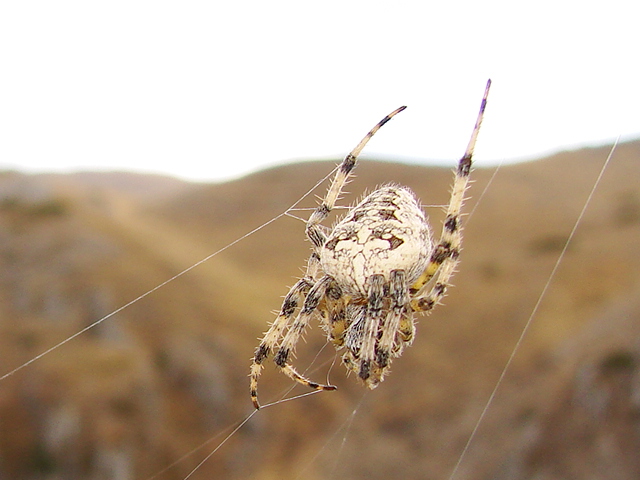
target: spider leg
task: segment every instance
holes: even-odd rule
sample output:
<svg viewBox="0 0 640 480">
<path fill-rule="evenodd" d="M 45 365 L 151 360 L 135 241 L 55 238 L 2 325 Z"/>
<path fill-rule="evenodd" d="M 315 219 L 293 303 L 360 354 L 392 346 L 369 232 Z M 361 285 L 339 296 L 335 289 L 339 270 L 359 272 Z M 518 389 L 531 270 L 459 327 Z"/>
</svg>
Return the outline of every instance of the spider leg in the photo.
<svg viewBox="0 0 640 480">
<path fill-rule="evenodd" d="M 298 382 L 313 389 L 322 390 L 334 390 L 337 388 L 332 385 L 326 385 L 311 381 L 296 371 L 295 369 L 288 361 L 289 356 L 300 338 L 317 308 L 320 302 L 324 297 L 327 290 L 334 281 L 333 278 L 327 275 L 321 278 L 309 291 L 302 307 L 298 315 L 287 332 L 275 356 L 274 361 L 279 368 L 289 377 Z"/>
<path fill-rule="evenodd" d="M 302 303 L 314 284 L 320 265 L 320 259 L 316 252 L 312 252 L 307 264 L 306 273 L 290 290 L 284 300 L 279 314 L 269 329 L 265 334 L 258 348 L 256 349 L 250 370 L 250 390 L 252 402 L 257 410 L 260 407 L 257 397 L 257 386 L 259 377 L 263 368 L 262 363 L 268 356 L 274 352 L 283 336 L 286 329 L 298 306 Z"/>
<path fill-rule="evenodd" d="M 343 188 L 356 164 L 357 157 L 368 142 L 375 133 L 394 116 L 405 109 L 407 107 L 403 106 L 395 110 L 385 117 L 369 131 L 366 135 L 359 143 L 344 159 L 340 165 L 332 182 L 323 200 L 314 211 L 307 222 L 306 229 L 306 234 L 316 249 L 326 244 L 326 236 L 320 224 L 326 218 L 335 205 Z"/>
<path fill-rule="evenodd" d="M 394 356 L 399 356 L 404 346 L 409 345 L 413 342 L 415 331 L 415 326 L 413 316 L 411 311 L 407 312 L 405 309 L 405 314 L 401 317 L 398 330 L 402 343 L 396 347 L 400 348 L 399 349 L 398 353 L 395 353 Z"/>
<path fill-rule="evenodd" d="M 379 331 L 385 318 L 383 314 L 385 282 L 384 275 L 376 274 L 369 277 L 368 297 L 366 303 L 358 306 L 358 310 L 353 313 L 353 320 L 346 332 L 345 344 L 347 349 L 343 357 L 343 361 L 346 367 L 357 374 L 360 379 L 370 388 L 375 388 L 380 381 L 380 377 L 377 373 L 378 369 L 375 364 L 376 356 L 376 346 Z"/>
<path fill-rule="evenodd" d="M 328 339 L 333 343 L 336 348 L 344 346 L 344 338 L 347 327 L 347 320 L 346 305 L 351 297 L 344 295 L 338 284 L 334 283 L 327 289 L 325 300 L 327 315 L 322 317 L 323 326 L 328 335 Z"/>
<path fill-rule="evenodd" d="M 406 283 L 406 278 L 404 270 L 393 270 L 390 275 L 389 289 L 392 302 L 391 308 L 384 321 L 382 328 L 382 334 L 376 347 L 376 363 L 380 371 L 379 376 L 381 377 L 388 366 L 392 355 L 397 356 L 397 353 L 394 354 L 394 348 L 396 340 L 396 335 L 400 327 L 405 305 L 408 303 L 408 287 Z M 401 332 L 400 339 L 404 345 L 408 341 L 412 340 L 412 335 L 406 339 Z"/>
<path fill-rule="evenodd" d="M 315 390 L 331 391 L 337 389 L 337 387 L 333 385 L 320 384 L 316 382 L 312 381 L 301 375 L 290 363 L 286 363 L 281 366 L 279 365 L 283 373 L 293 380 L 303 385 Z"/>
<path fill-rule="evenodd" d="M 336 348 L 341 348 L 344 344 L 344 339 L 347 328 L 347 323 L 345 307 L 344 303 L 336 306 L 332 312 L 329 320 L 328 335 L 329 340 L 333 343 Z"/>
<path fill-rule="evenodd" d="M 380 380 L 379 376 L 374 374 L 374 364 L 377 339 L 378 332 L 384 319 L 383 312 L 384 292 L 385 280 L 383 275 L 376 274 L 369 277 L 369 292 L 367 312 L 362 335 L 362 345 L 360 351 L 360 362 L 358 375 L 366 384 L 370 388 L 374 388 L 378 384 Z"/>
<path fill-rule="evenodd" d="M 474 149 L 486 106 L 491 81 L 489 80 L 486 86 L 479 113 L 467 148 L 457 167 L 453 186 L 440 240 L 433 252 L 427 266 L 421 275 L 410 288 L 410 293 L 414 298 L 411 303 L 412 309 L 416 311 L 430 311 L 445 294 L 448 284 L 457 264 L 460 252 L 461 234 L 460 216 L 465 194 L 469 184 L 469 177 Z M 422 291 L 426 284 L 438 273 L 435 284 L 426 295 Z"/>
<path fill-rule="evenodd" d="M 276 348 L 281 338 L 283 333 L 299 304 L 312 287 L 309 279 L 305 277 L 299 280 L 291 289 L 284 299 L 280 312 L 276 319 L 264 336 L 255 352 L 250 371 L 250 389 L 252 401 L 256 409 L 260 408 L 257 395 L 258 380 L 263 367 L 262 363 Z"/>
</svg>

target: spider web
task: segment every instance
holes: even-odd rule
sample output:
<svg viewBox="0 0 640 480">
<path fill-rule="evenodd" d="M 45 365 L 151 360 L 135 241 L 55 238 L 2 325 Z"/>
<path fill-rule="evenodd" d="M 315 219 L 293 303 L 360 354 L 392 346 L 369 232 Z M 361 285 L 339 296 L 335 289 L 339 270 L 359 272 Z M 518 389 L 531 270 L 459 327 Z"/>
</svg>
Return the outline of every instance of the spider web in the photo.
<svg viewBox="0 0 640 480">
<path fill-rule="evenodd" d="M 559 266 L 562 262 L 588 207 L 612 158 L 618 142 L 617 139 L 602 166 L 566 240 L 520 334 L 489 397 L 452 470 L 448 480 L 454 480 L 497 393 L 535 317 L 542 302 L 551 286 Z M 309 209 L 298 208 L 299 204 L 335 173 L 336 169 L 333 169 L 287 209 L 245 234 L 125 304 L 6 373 L 0 376 L 1 382 L 107 320 L 120 312 L 179 278 L 195 268 L 283 217 L 288 216 L 304 221 L 295 213 Z M 206 449 L 210 449 L 200 462 L 184 479 L 192 477 L 203 464 L 218 452 L 223 445 L 228 441 L 256 415 L 258 411 L 252 411 L 241 420 L 218 432 L 209 439 L 149 478 L 157 478 L 174 466 Z M 354 419 L 361 408 L 367 393 L 365 392 L 355 407 L 327 440 L 323 446 L 318 449 L 317 453 L 299 473 L 298 478 L 302 478 L 305 470 L 311 466 L 328 447 L 330 442 L 341 436 L 339 448 L 335 455 L 332 471 L 336 470 L 343 447 L 348 440 Z M 289 401 L 294 401 L 320 392 L 313 391 L 290 397 L 291 387 L 282 393 L 280 400 L 264 405 L 263 409 L 276 406 Z M 487 192 L 499 170 L 498 165 L 476 202 L 467 218 L 471 217 Z M 225 432 L 229 432 L 225 437 L 219 440 Z M 217 439 L 218 443 L 211 447 Z M 438 205 L 428 205 L 435 208 Z"/>
</svg>

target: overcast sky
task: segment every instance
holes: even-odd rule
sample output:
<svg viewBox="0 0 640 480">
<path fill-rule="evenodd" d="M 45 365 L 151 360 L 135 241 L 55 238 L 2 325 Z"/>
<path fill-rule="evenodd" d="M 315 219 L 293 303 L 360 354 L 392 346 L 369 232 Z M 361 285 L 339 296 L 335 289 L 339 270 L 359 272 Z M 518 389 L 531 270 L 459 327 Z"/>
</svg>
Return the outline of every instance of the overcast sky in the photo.
<svg viewBox="0 0 640 480">
<path fill-rule="evenodd" d="M 282 162 L 344 156 L 377 121 L 401 104 L 410 107 L 382 129 L 364 151 L 369 156 L 428 162 L 436 159 L 453 165 L 466 146 L 487 78 L 494 80 L 476 157 L 479 164 L 534 157 L 554 150 L 640 136 L 640 85 L 638 7 L 631 1 L 437 1 L 240 1 L 52 1 L 8 0 L 0 4 L 0 169 L 15 168 L 26 171 L 53 171 L 121 169 L 167 173 L 189 179 L 208 180 L 225 179 Z"/>
</svg>

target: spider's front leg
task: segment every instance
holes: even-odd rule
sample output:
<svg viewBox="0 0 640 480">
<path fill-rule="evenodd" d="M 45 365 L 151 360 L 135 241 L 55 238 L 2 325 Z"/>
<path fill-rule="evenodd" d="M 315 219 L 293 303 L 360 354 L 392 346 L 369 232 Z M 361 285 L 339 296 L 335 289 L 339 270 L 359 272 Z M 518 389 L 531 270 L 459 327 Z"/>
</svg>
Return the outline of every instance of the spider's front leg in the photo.
<svg viewBox="0 0 640 480">
<path fill-rule="evenodd" d="M 306 234 L 316 250 L 323 246 L 326 240 L 326 236 L 322 230 L 320 223 L 325 220 L 333 208 L 340 195 L 342 189 L 347 182 L 352 171 L 355 167 L 358 156 L 368 142 L 378 130 L 397 114 L 404 110 L 407 106 L 402 106 L 387 115 L 371 129 L 352 151 L 345 157 L 339 166 L 328 190 L 324 198 L 311 215 L 306 226 Z"/>
<path fill-rule="evenodd" d="M 389 342 L 392 346 L 395 339 L 395 329 L 389 337 L 386 331 L 387 327 L 397 328 L 397 318 L 391 318 L 391 326 L 388 321 L 391 315 L 385 306 L 385 292 L 388 287 L 382 274 L 372 274 L 368 280 L 368 295 L 365 302 L 355 307 L 352 320 L 346 332 L 345 345 L 347 350 L 343 356 L 343 362 L 347 368 L 355 373 L 368 388 L 373 389 L 380 383 L 388 365 L 389 353 L 387 349 Z M 403 271 L 398 270 L 399 274 L 400 278 L 404 275 Z"/>
<path fill-rule="evenodd" d="M 430 261 L 421 276 L 410 288 L 410 294 L 414 297 L 410 305 L 414 311 L 427 312 L 434 308 L 445 294 L 451 277 L 457 264 L 461 246 L 461 224 L 460 220 L 464 197 L 469 185 L 469 179 L 472 163 L 473 154 L 477 138 L 483 119 L 491 83 L 490 79 L 486 85 L 479 112 L 466 150 L 459 162 L 456 171 L 453 185 L 440 240 L 431 255 Z M 431 290 L 426 294 L 422 292 L 426 285 L 437 273 L 437 277 Z"/>
<path fill-rule="evenodd" d="M 376 347 L 376 363 L 380 371 L 379 376 L 382 377 L 389 365 L 391 356 L 397 356 L 403 347 L 400 344 L 396 345 L 397 332 L 399 335 L 399 341 L 403 344 L 410 343 L 413 338 L 413 334 L 407 335 L 406 333 L 407 327 L 400 322 L 405 314 L 404 309 L 408 302 L 408 288 L 406 280 L 406 275 L 404 270 L 393 270 L 390 275 L 389 290 L 391 301 L 391 309 L 387 314 L 382 327 L 382 333 L 379 341 Z M 412 328 L 414 323 L 409 320 Z"/>
</svg>

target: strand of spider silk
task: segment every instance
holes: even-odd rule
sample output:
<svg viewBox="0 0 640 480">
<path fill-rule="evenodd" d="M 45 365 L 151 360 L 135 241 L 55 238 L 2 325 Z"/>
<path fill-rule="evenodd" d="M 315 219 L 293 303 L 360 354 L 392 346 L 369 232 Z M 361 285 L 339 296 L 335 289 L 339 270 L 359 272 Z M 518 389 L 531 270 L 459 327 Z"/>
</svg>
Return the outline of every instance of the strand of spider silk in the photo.
<svg viewBox="0 0 640 480">
<path fill-rule="evenodd" d="M 475 212 L 482 200 L 485 195 L 488 191 L 503 163 L 503 160 L 502 159 L 494 170 L 489 180 L 475 202 L 471 211 L 468 215 L 466 221 L 468 222 Z"/>
<path fill-rule="evenodd" d="M 217 445 L 215 449 L 213 450 L 192 470 L 187 475 L 183 480 L 187 480 L 206 462 L 238 431 L 259 411 L 254 409 L 236 428 L 227 435 L 221 443 Z"/>
<path fill-rule="evenodd" d="M 248 422 L 259 410 L 253 409 L 251 413 L 246 416 L 200 463 L 185 477 L 185 480 L 191 476 L 208 460 Z M 220 432 L 199 445 L 147 479 L 148 480 L 153 480 L 180 463 L 197 452 L 201 450 L 215 439 L 219 437 L 223 432 Z M 274 402 L 262 405 L 260 411 L 279 404 L 315 394 L 320 393 L 318 389 L 297 396 L 286 398 L 282 398 Z M 283 397 L 287 395 L 294 387 L 290 387 L 283 395 Z"/>
<path fill-rule="evenodd" d="M 339 463 L 341 453 L 343 450 L 354 419 L 362 404 L 365 397 L 370 391 L 364 391 L 355 408 L 327 440 L 324 444 L 307 464 L 307 466 L 301 469 L 295 479 L 296 480 L 303 478 L 304 474 L 316 461 L 320 456 L 328 447 L 333 440 L 340 432 L 344 432 L 340 446 L 337 451 L 333 455 L 334 459 L 334 463 L 327 477 L 331 479 Z"/>
<path fill-rule="evenodd" d="M 372 392 L 370 390 L 366 390 L 362 395 L 360 400 L 352 412 L 350 416 L 344 429 L 345 433 L 344 434 L 339 448 L 335 456 L 334 464 L 328 477 L 333 477 L 336 470 L 339 464 L 340 457 L 346 443 L 347 438 L 352 426 L 356 414 L 359 410 L 366 396 Z"/>
<path fill-rule="evenodd" d="M 230 430 L 233 426 L 233 430 L 228 436 L 224 438 L 222 442 L 215 447 L 216 451 L 251 418 L 258 410 L 252 409 L 251 413 L 239 423 L 234 423 L 224 428 L 214 435 L 176 460 L 151 476 L 146 479 L 149 480 L 153 480 L 166 472 L 194 454 L 201 450 L 223 434 L 224 432 Z"/>
<path fill-rule="evenodd" d="M 261 406 L 260 410 L 253 409 L 214 449 L 186 476 L 184 480 L 188 479 L 228 441 L 258 412 L 270 407 L 289 401 L 295 400 L 307 396 L 320 393 L 319 389 L 296 396 L 282 399 L 275 402 L 266 404 Z M 147 480 L 153 480 L 204 448 L 215 439 L 219 437 L 222 432 L 220 432 L 199 445 L 156 473 L 152 476 L 147 478 Z M 292 387 L 285 394 L 291 391 Z"/>
<path fill-rule="evenodd" d="M 228 436 L 224 438 L 222 442 L 216 446 L 214 450 L 207 455 L 183 480 L 186 480 L 190 477 L 207 461 L 238 431 L 259 411 L 254 409 Z M 260 411 L 270 407 L 290 401 L 296 400 L 304 397 L 320 393 L 320 390 L 314 390 L 292 397 L 284 398 L 295 388 L 296 383 L 284 392 L 280 400 L 262 405 Z M 160 472 L 147 480 L 151 480 L 191 455 L 202 448 L 219 435 L 216 435 L 180 458 Z M 326 342 L 315 356 L 310 365 L 304 372 L 305 375 L 327 345 Z M 312 373 L 326 365 L 329 361 L 329 359 L 310 372 Z M 332 367 L 335 362 L 335 355 L 332 361 Z"/>
<path fill-rule="evenodd" d="M 150 477 L 146 480 L 153 480 L 173 467 L 177 465 L 187 458 L 199 451 L 221 435 L 224 430 L 227 430 L 231 427 L 227 427 L 198 446 L 183 455 L 172 463 Z M 290 401 L 299 399 L 311 395 L 321 393 L 321 390 L 314 390 L 292 397 L 284 398 L 295 388 L 296 384 L 287 388 L 281 396 L 280 400 L 262 405 L 260 410 Z M 189 473 L 190 477 L 201 466 L 248 421 L 258 410 L 253 409 L 251 413 L 240 422 L 228 436 L 224 438 L 222 442 L 216 446 L 214 450 L 203 461 L 199 463 L 197 467 Z M 314 371 L 323 367 L 329 360 L 320 365 Z M 326 343 L 316 356 L 317 357 L 326 346 Z M 335 362 L 335 357 L 333 363 Z"/>
<path fill-rule="evenodd" d="M 320 390 L 314 390 L 293 397 L 283 398 L 277 401 L 270 403 L 261 406 L 260 410 L 254 410 L 226 437 L 183 479 L 186 480 L 190 477 L 224 445 L 236 433 L 259 411 L 263 411 L 264 409 L 290 401 L 296 400 L 304 397 L 320 393 Z M 148 479 L 148 480 L 152 480 L 166 471 L 176 465 L 196 452 L 200 450 L 219 435 L 216 435 L 183 456 L 164 469 Z M 284 395 L 285 395 L 293 389 L 292 386 Z"/>
<path fill-rule="evenodd" d="M 210 457 L 239 430 L 259 410 L 254 410 L 244 419 L 237 426 L 221 443 L 217 445 L 213 451 L 190 472 L 186 478 L 193 475 Z M 286 389 L 281 396 L 280 400 L 262 405 L 260 410 L 290 401 L 295 400 L 311 395 L 321 393 L 321 390 L 314 390 L 292 397 L 284 398 L 295 388 L 296 384 Z M 146 480 L 152 480 L 157 477 L 203 448 L 220 435 L 220 433 L 215 435 L 198 446 L 185 454 L 171 464 Z M 327 345 L 326 343 L 317 353 L 310 365 L 304 373 L 306 374 L 308 369 L 312 366 L 315 361 Z M 312 373 L 326 365 L 329 361 L 328 359 L 311 372 Z M 335 362 L 335 356 L 332 362 L 332 367 Z"/>
<path fill-rule="evenodd" d="M 582 209 L 577 218 L 557 259 L 537 300 L 513 349 L 474 427 L 457 461 L 448 480 L 453 480 L 475 437 L 505 377 L 526 335 L 553 280 L 560 265 L 563 260 L 577 230 L 609 164 L 620 138 L 618 135 L 595 181 L 591 190 L 586 199 Z"/>
<path fill-rule="evenodd" d="M 321 393 L 322 390 L 313 390 L 309 392 L 291 397 L 287 397 L 294 389 L 299 384 L 293 383 L 289 388 L 288 386 L 278 400 L 261 406 L 261 410 L 269 406 L 274 406 L 282 403 L 301 398 L 317 393 Z M 325 366 L 330 360 L 328 359 L 314 369 L 309 372 L 309 371 L 324 349 L 327 347 L 328 343 L 325 343 L 316 354 L 308 367 L 303 371 L 303 375 L 307 376 L 314 373 Z M 331 361 L 330 372 L 335 364 L 335 355 Z M 327 384 L 330 384 L 329 379 L 329 373 L 327 373 Z"/>
<path fill-rule="evenodd" d="M 336 171 L 337 167 L 318 182 L 286 210 L 216 251 L 188 267 L 177 274 L 142 294 L 108 314 L 88 325 L 77 332 L 56 344 L 15 368 L 0 376 L 0 382 L 69 342 L 108 319 L 153 293 L 214 257 L 286 215 L 308 196 Z"/>
</svg>

